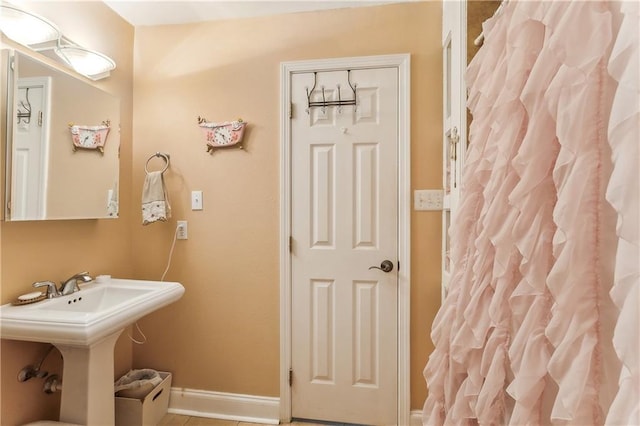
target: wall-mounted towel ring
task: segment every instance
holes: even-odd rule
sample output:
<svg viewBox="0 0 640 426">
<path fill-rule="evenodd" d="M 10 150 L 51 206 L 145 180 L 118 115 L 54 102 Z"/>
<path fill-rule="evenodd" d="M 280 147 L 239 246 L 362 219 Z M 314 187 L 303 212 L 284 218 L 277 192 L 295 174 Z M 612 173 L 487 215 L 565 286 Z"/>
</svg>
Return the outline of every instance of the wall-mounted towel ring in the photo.
<svg viewBox="0 0 640 426">
<path fill-rule="evenodd" d="M 153 159 L 157 157 L 162 158 L 165 162 L 165 166 L 160 173 L 164 173 L 168 168 L 170 164 L 170 155 L 165 153 L 157 152 L 156 153 L 149 157 L 145 165 L 145 172 L 149 174 L 148 166 L 149 162 Z"/>
</svg>

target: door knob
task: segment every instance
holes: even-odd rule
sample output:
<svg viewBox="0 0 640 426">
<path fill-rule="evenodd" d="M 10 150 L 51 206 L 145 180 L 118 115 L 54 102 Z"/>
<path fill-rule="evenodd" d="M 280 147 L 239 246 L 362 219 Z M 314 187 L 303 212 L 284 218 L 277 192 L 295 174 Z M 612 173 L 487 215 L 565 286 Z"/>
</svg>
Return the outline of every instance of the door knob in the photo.
<svg viewBox="0 0 640 426">
<path fill-rule="evenodd" d="M 389 260 L 384 260 L 379 267 L 377 266 L 372 266 L 368 268 L 371 269 L 378 269 L 382 271 L 387 273 L 393 270 L 393 263 Z"/>
</svg>

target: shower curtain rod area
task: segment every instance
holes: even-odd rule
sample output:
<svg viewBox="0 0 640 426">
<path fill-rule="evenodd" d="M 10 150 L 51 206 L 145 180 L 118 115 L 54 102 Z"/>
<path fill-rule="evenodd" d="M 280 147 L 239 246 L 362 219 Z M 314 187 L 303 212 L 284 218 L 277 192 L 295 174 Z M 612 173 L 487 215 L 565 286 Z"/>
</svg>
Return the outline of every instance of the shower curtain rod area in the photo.
<svg viewBox="0 0 640 426">
<path fill-rule="evenodd" d="M 477 38 L 474 41 L 474 45 L 479 47 L 483 45 L 485 38 L 484 33 L 485 32 L 481 31 Z M 494 16 L 498 15 L 509 0 L 502 0 L 501 4 L 498 7 L 492 16 Z"/>
</svg>

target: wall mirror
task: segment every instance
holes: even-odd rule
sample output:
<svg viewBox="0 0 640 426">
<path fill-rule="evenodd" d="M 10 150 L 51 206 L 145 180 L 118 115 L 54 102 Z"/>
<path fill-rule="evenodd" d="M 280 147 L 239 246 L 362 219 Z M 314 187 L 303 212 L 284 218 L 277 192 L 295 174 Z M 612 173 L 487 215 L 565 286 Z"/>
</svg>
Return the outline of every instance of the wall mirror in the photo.
<svg viewBox="0 0 640 426">
<path fill-rule="evenodd" d="M 2 56 L 7 66 L 7 83 L 5 221 L 114 218 L 118 216 L 118 190 L 120 131 L 120 102 L 118 98 L 69 73 L 53 67 L 34 57 L 11 49 Z"/>
</svg>

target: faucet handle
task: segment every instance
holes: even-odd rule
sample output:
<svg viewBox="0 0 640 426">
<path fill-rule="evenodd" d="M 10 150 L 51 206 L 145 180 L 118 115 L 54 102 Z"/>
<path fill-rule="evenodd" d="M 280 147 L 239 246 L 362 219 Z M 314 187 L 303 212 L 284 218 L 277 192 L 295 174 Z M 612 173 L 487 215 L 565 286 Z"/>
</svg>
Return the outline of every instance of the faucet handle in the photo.
<svg viewBox="0 0 640 426">
<path fill-rule="evenodd" d="M 31 285 L 35 288 L 37 288 L 46 286 L 47 288 L 46 293 L 46 297 L 49 298 L 53 298 L 59 296 L 59 293 L 54 282 L 50 281 L 37 281 L 39 282 L 35 282 Z"/>
</svg>

